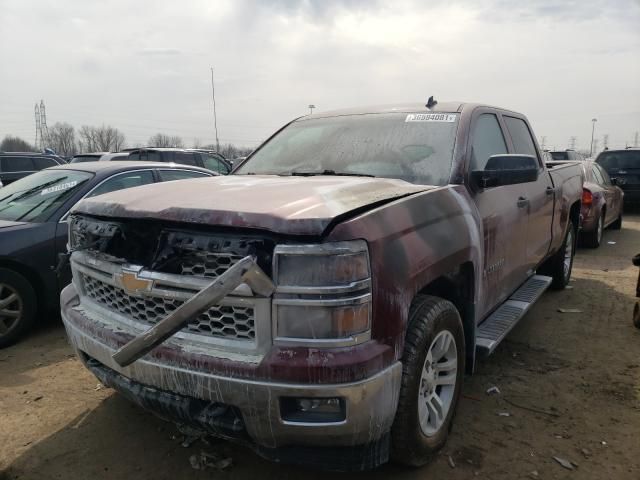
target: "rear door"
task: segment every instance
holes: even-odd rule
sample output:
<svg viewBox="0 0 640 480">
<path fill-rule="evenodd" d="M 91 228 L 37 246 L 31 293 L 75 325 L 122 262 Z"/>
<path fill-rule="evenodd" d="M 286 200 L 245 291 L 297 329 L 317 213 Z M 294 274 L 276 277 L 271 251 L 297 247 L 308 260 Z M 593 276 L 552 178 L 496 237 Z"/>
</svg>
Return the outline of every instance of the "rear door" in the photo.
<svg viewBox="0 0 640 480">
<path fill-rule="evenodd" d="M 545 257 L 550 247 L 552 236 L 552 227 L 554 200 L 554 191 L 551 179 L 544 167 L 543 163 L 528 125 L 522 118 L 507 115 L 503 115 L 504 122 L 511 138 L 513 153 L 518 154 L 530 155 L 536 158 L 539 166 L 539 173 L 537 181 L 520 184 L 520 197 L 527 204 L 522 209 L 522 213 L 527 216 L 526 237 L 526 265 L 527 273 L 532 273 Z"/>
<path fill-rule="evenodd" d="M 472 188 L 472 194 L 482 220 L 483 228 L 483 248 L 484 252 L 483 277 L 485 281 L 485 304 L 481 307 L 483 316 L 503 301 L 527 278 L 522 266 L 525 262 L 526 236 L 527 217 L 518 206 L 522 185 L 504 185 L 480 190 Z M 492 155 L 508 153 L 508 144 L 497 113 L 492 110 L 483 108 L 475 111 L 472 119 L 469 156 L 470 160 L 470 171 L 484 169 L 488 160 Z"/>
</svg>

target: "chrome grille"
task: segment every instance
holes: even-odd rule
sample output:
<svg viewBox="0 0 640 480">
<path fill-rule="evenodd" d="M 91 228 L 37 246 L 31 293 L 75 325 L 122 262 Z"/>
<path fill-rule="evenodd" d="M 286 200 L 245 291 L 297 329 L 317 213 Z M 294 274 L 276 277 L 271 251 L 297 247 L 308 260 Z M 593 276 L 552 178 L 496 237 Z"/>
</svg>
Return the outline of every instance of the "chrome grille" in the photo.
<svg viewBox="0 0 640 480">
<path fill-rule="evenodd" d="M 223 274 L 228 269 L 243 258 L 243 256 L 232 253 L 197 251 L 189 253 L 181 262 L 180 266 L 182 275 L 188 275 L 210 277 L 215 278 Z"/>
<path fill-rule="evenodd" d="M 81 277 L 87 296 L 102 306 L 138 321 L 152 325 L 157 323 L 185 302 L 181 300 L 170 299 L 154 296 L 134 296 L 129 294 L 124 290 L 83 273 Z M 218 305 L 212 307 L 206 312 L 193 319 L 183 328 L 182 332 L 221 338 L 253 341 L 255 337 L 254 308 L 246 307 Z"/>
</svg>

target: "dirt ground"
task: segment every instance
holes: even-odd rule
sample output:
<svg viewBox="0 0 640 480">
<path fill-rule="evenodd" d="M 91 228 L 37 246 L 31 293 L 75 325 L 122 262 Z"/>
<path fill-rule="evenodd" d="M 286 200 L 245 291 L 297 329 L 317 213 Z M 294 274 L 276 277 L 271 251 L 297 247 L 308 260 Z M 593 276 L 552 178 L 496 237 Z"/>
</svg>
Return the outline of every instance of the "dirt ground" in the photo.
<svg viewBox="0 0 640 480">
<path fill-rule="evenodd" d="M 530 478 L 555 479 L 640 479 L 640 332 L 631 325 L 637 271 L 629 259 L 640 250 L 640 215 L 625 216 L 623 231 L 606 231 L 604 243 L 598 250 L 579 249 L 575 262 L 572 288 L 561 292 L 548 292 L 491 357 L 480 362 L 476 375 L 466 378 L 463 396 L 450 440 L 441 455 L 431 464 L 421 469 L 406 469 L 393 465 L 347 478 L 445 479 L 507 479 Z M 266 462 L 244 448 L 213 440 L 209 445 L 199 441 L 187 448 L 181 446 L 181 436 L 172 425 L 160 421 L 99 384 L 71 354 L 59 319 L 53 319 L 17 346 L 0 351 L 0 479 L 87 479 L 136 478 L 145 479 L 186 478 L 247 479 L 326 478 L 326 474 Z M 225 471 L 193 470 L 188 457 L 201 452 L 222 452 L 233 459 L 233 466 Z M 573 462 L 575 470 L 564 469 L 553 456 Z M 500 395 L 487 395 L 486 390 L 494 385 L 500 388 Z M 578 308 L 582 313 L 559 313 L 558 308 Z"/>
</svg>

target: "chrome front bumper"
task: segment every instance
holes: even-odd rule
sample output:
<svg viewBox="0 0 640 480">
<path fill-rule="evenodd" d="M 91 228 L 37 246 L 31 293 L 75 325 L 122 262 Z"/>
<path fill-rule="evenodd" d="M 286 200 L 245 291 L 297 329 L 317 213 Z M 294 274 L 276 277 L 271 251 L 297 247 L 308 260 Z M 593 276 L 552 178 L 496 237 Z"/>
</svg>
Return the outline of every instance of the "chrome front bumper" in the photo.
<svg viewBox="0 0 640 480">
<path fill-rule="evenodd" d="M 248 436 L 260 447 L 275 448 L 289 446 L 353 446 L 367 444 L 380 439 L 389 432 L 397 407 L 402 369 L 400 361 L 364 380 L 351 383 L 323 385 L 276 383 L 263 380 L 252 380 L 232 378 L 196 370 L 189 364 L 176 361 L 164 363 L 148 355 L 125 367 L 121 366 L 112 359 L 118 345 L 110 345 L 99 335 L 95 334 L 95 329 L 109 329 L 108 325 L 96 321 L 80 306 L 74 285 L 70 285 L 62 292 L 62 317 L 70 342 L 84 362 L 89 357 L 125 377 L 141 384 L 192 398 L 229 405 L 237 408 L 241 413 Z M 338 397 L 344 399 L 346 407 L 346 417 L 344 421 L 333 423 L 309 423 L 289 422 L 282 419 L 280 411 L 280 401 L 281 397 L 294 397 L 317 398 Z M 82 325 L 91 324 L 94 330 L 91 334 Z"/>
</svg>

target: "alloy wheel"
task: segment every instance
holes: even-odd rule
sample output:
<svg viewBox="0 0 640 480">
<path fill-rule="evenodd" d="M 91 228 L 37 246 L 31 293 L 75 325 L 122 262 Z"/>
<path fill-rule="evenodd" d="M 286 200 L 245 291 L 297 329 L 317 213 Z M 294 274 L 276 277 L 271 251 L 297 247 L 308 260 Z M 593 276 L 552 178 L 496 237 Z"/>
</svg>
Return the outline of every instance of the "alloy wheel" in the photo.
<svg viewBox="0 0 640 480">
<path fill-rule="evenodd" d="M 21 297 L 18 293 L 12 286 L 5 284 L 0 284 L 0 336 L 6 335 L 18 325 L 23 313 L 23 306 Z"/>
<path fill-rule="evenodd" d="M 435 337 L 428 350 L 422 371 L 418 393 L 418 416 L 422 432 L 429 437 L 437 434 L 444 423 L 453 401 L 457 378 L 457 366 L 458 362 L 455 338 L 451 332 L 444 330 Z"/>
</svg>

